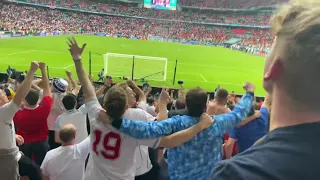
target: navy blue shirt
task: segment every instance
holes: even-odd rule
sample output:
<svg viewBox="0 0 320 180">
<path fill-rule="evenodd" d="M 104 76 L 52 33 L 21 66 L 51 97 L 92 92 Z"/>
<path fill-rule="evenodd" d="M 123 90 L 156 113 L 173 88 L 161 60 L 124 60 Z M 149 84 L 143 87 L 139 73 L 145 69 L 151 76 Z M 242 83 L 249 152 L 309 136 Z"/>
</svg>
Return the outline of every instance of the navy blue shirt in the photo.
<svg viewBox="0 0 320 180">
<path fill-rule="evenodd" d="M 260 112 L 261 116 L 258 118 L 241 127 L 236 127 L 230 135 L 230 138 L 237 139 L 238 151 L 240 153 L 244 151 L 250 147 L 258 140 L 264 136 L 268 132 L 268 128 L 269 114 L 268 109 L 265 107 L 261 107 Z"/>
<path fill-rule="evenodd" d="M 261 140 L 247 150 L 233 157 L 229 160 L 221 161 L 214 170 L 214 176 L 209 180 L 317 180 L 320 176 L 320 169 L 319 171 L 320 163 L 320 142 L 318 138 L 320 135 L 320 123 L 307 123 L 309 124 L 304 124 L 280 128 L 274 130 L 270 132 Z"/>
</svg>

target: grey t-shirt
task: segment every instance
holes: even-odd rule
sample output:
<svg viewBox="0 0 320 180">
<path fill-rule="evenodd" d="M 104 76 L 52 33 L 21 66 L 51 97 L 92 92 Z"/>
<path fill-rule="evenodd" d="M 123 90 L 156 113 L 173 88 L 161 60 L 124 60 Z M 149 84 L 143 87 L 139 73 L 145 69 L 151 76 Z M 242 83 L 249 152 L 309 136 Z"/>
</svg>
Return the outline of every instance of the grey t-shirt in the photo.
<svg viewBox="0 0 320 180">
<path fill-rule="evenodd" d="M 228 160 L 222 161 L 217 165 L 213 172 L 212 180 L 314 180 L 320 178 L 320 173 L 319 169 L 320 161 L 320 142 L 318 138 L 320 135 L 320 123 L 310 123 L 308 124 L 304 124 L 281 128 L 279 128 L 270 132 L 260 141 L 247 150 Z"/>
</svg>

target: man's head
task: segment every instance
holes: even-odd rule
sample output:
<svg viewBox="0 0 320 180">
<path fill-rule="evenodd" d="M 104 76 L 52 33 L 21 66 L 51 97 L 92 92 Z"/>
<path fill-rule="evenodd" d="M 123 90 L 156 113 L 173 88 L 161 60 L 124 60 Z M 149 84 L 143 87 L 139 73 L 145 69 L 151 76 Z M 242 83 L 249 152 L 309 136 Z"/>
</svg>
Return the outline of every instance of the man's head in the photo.
<svg viewBox="0 0 320 180">
<path fill-rule="evenodd" d="M 24 101 L 24 103 L 27 107 L 31 107 L 36 106 L 39 100 L 39 94 L 38 92 L 34 90 L 30 90 L 26 97 Z"/>
<path fill-rule="evenodd" d="M 54 79 L 52 83 L 52 87 L 54 92 L 61 93 L 65 93 L 67 90 L 68 86 L 68 82 L 65 80 L 61 78 L 57 79 Z"/>
<path fill-rule="evenodd" d="M 67 124 L 65 125 L 64 125 L 62 129 L 59 132 L 59 137 L 62 143 L 65 144 L 73 144 L 76 136 L 76 127 L 72 124 Z"/>
<path fill-rule="evenodd" d="M 73 94 L 69 94 L 65 96 L 64 96 L 62 100 L 62 102 L 66 110 L 73 110 L 76 106 L 76 96 Z"/>
<path fill-rule="evenodd" d="M 175 109 L 179 110 L 180 109 L 185 109 L 186 107 L 185 97 L 179 97 L 175 102 Z"/>
<path fill-rule="evenodd" d="M 266 91 L 273 96 L 278 96 L 273 98 L 274 99 L 293 107 L 301 110 L 301 108 L 316 111 L 320 110 L 319 102 L 320 98 L 319 94 L 320 90 L 320 84 L 318 78 L 320 75 L 320 23 L 320 1 L 316 0 L 310 1 L 306 0 L 298 3 L 292 2 L 284 7 L 272 18 L 271 23 L 273 32 L 276 38 L 275 38 L 272 49 L 265 63 L 264 76 L 264 82 L 263 84 Z M 283 98 L 280 101 L 279 97 Z"/>
<path fill-rule="evenodd" d="M 202 89 L 198 87 L 188 91 L 186 95 L 186 105 L 188 110 L 188 114 L 191 116 L 195 117 L 199 117 L 206 111 L 207 99 L 207 92 Z"/>
<path fill-rule="evenodd" d="M 8 97 L 7 97 L 5 92 L 1 89 L 0 90 L 0 107 L 9 102 Z"/>
<path fill-rule="evenodd" d="M 129 107 L 135 107 L 136 105 L 136 95 L 133 91 L 128 85 L 127 83 L 121 83 L 116 86 L 118 86 L 122 88 L 124 90 L 125 90 L 127 96 L 128 102 Z"/>
<path fill-rule="evenodd" d="M 227 90 L 222 88 L 220 89 L 216 92 L 216 93 L 215 97 L 218 102 L 221 103 L 226 104 L 228 99 L 228 95 L 229 95 Z"/>
<path fill-rule="evenodd" d="M 122 117 L 126 110 L 128 106 L 127 92 L 121 87 L 119 85 L 115 85 L 109 89 L 105 95 L 104 99 L 104 103 L 103 107 L 105 108 L 107 114 L 111 120 L 116 120 L 122 118 Z"/>
</svg>

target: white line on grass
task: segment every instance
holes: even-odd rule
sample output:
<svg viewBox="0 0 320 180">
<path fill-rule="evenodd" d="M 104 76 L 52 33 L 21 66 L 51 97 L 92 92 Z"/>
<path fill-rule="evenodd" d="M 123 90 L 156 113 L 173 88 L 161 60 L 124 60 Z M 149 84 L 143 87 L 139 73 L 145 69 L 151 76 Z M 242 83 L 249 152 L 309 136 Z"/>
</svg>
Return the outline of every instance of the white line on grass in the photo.
<svg viewBox="0 0 320 180">
<path fill-rule="evenodd" d="M 74 64 L 70 64 L 70 65 L 64 67 L 61 69 L 66 69 L 70 67 L 74 66 Z"/>
<path fill-rule="evenodd" d="M 35 50 L 30 50 L 28 51 L 22 51 L 14 53 L 6 54 L 2 56 L 9 56 L 19 54 L 27 53 L 37 51 Z"/>
<path fill-rule="evenodd" d="M 205 82 L 208 82 L 205 77 L 201 74 L 199 74 Z"/>
</svg>

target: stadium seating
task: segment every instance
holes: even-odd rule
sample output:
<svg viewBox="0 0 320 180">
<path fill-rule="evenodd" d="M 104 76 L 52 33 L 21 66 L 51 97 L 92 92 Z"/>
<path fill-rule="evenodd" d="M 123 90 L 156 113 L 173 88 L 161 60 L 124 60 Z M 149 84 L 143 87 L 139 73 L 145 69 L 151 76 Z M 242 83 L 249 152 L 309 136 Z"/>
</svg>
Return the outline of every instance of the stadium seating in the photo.
<svg viewBox="0 0 320 180">
<path fill-rule="evenodd" d="M 4 5 L 2 8 L 0 20 L 0 27 L 2 30 L 17 31 L 23 31 L 24 33 L 28 33 L 41 31 L 46 32 L 58 31 L 65 32 L 80 32 L 85 33 L 89 32 L 94 33 L 101 32 L 109 34 L 113 36 L 119 36 L 128 37 L 133 36 L 137 38 L 147 38 L 148 35 L 159 36 L 166 38 L 190 40 L 205 41 L 216 43 L 221 43 L 231 38 L 239 38 L 244 39 L 239 44 L 259 48 L 266 49 L 270 47 L 272 40 L 268 30 L 234 28 L 217 27 L 195 24 L 184 22 L 180 22 L 160 21 L 148 19 L 127 18 L 116 16 L 106 16 L 90 15 L 82 13 L 76 13 L 69 11 L 61 11 L 53 9 L 48 10 L 48 9 L 16 5 L 11 4 L 9 5 Z M 232 17 L 229 17 L 224 20 L 217 22 L 232 23 L 233 21 Z M 253 21 L 254 17 L 246 17 L 246 19 Z"/>
</svg>

